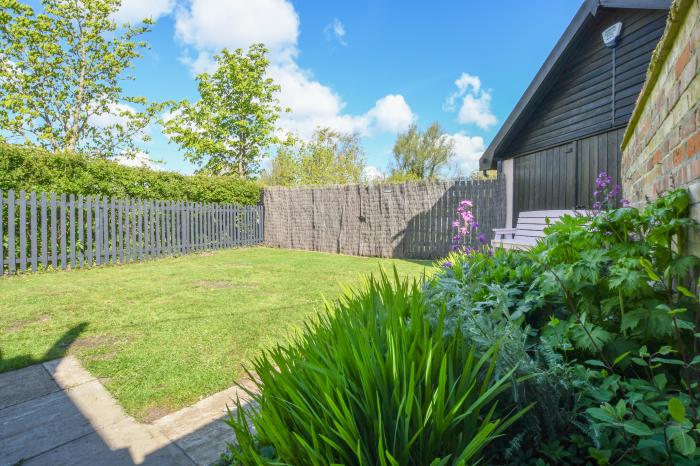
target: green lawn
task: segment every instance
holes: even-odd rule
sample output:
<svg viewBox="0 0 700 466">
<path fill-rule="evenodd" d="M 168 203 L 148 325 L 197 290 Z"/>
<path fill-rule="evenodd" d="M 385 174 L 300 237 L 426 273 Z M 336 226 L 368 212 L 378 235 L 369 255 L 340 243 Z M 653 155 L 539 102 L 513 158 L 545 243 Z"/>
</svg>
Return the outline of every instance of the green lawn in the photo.
<svg viewBox="0 0 700 466">
<path fill-rule="evenodd" d="M 359 285 L 363 274 L 378 272 L 380 264 L 388 270 L 395 264 L 401 275 L 416 277 L 429 269 L 429 263 L 423 262 L 352 257 L 302 251 L 261 248 L 231 250 L 106 268 L 37 274 L 0 279 L 0 372 L 59 357 L 67 352 L 76 355 L 90 372 L 102 378 L 107 387 L 129 413 L 143 420 L 154 419 L 232 385 L 242 374 L 242 365 L 266 346 L 285 341 L 302 322 L 323 308 L 322 297 L 333 299 L 342 294 L 341 285 Z"/>
</svg>

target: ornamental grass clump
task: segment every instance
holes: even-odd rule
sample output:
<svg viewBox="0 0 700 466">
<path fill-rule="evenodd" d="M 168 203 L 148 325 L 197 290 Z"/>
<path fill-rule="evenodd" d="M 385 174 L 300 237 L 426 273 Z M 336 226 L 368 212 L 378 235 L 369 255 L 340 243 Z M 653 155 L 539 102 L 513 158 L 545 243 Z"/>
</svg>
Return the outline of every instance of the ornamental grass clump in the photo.
<svg viewBox="0 0 700 466">
<path fill-rule="evenodd" d="M 439 322 L 435 328 L 425 319 L 423 299 L 419 284 L 400 281 L 396 274 L 393 282 L 383 273 L 379 279 L 370 278 L 364 291 L 349 294 L 315 322 L 307 325 L 302 335 L 288 346 L 279 346 L 256 359 L 252 365 L 259 394 L 252 390 L 253 408 L 245 409 L 239 405 L 229 422 L 237 437 L 237 445 L 231 445 L 229 461 L 233 464 L 356 465 L 471 465 L 480 459 L 485 447 L 525 412 L 508 412 L 499 419 L 494 414 L 497 409 L 496 397 L 509 388 L 512 371 L 495 380 L 493 374 L 498 348 L 496 344 L 479 357 L 459 332 L 446 338 Z"/>
</svg>

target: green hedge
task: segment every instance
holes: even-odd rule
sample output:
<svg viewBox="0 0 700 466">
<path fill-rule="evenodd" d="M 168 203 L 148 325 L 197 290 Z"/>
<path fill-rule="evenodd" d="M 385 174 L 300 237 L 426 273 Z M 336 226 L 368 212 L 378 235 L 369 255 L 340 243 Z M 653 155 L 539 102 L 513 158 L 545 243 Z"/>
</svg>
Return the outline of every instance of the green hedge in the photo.
<svg viewBox="0 0 700 466">
<path fill-rule="evenodd" d="M 123 166 L 111 161 L 93 160 L 79 154 L 64 153 L 54 154 L 40 149 L 23 147 L 0 143 L 0 190 L 8 189 L 42 192 L 68 193 L 77 194 L 167 200 L 185 200 L 202 202 L 229 203 L 248 205 L 257 204 L 260 200 L 260 187 L 257 182 L 222 176 L 206 176 L 202 175 L 186 176 L 178 173 Z"/>
</svg>

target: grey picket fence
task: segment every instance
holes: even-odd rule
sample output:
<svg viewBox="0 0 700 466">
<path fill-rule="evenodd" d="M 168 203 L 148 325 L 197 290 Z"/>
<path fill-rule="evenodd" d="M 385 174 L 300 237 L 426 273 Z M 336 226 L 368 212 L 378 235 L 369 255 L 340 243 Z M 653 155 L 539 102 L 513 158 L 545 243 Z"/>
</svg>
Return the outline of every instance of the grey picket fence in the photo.
<svg viewBox="0 0 700 466">
<path fill-rule="evenodd" d="M 189 202 L 76 196 L 72 194 L 51 194 L 8 190 L 5 194 L 0 189 L 0 276 L 52 267 L 57 269 L 78 268 L 141 261 L 165 256 L 182 255 L 206 250 L 237 247 L 263 243 L 263 207 Z"/>
</svg>

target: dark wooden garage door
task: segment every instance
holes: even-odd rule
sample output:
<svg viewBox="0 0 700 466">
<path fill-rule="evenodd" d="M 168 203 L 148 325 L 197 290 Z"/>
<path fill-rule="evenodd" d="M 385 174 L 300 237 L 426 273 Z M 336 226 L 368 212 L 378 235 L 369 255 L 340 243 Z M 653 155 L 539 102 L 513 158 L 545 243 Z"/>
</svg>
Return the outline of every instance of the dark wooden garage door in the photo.
<svg viewBox="0 0 700 466">
<path fill-rule="evenodd" d="M 625 128 L 619 128 L 609 132 L 589 137 L 567 144 L 529 154 L 514 159 L 514 221 L 520 211 L 584 208 L 591 208 L 593 203 L 593 193 L 595 189 L 595 180 L 601 171 L 606 171 L 619 185 L 620 181 L 620 152 L 619 148 Z"/>
</svg>

